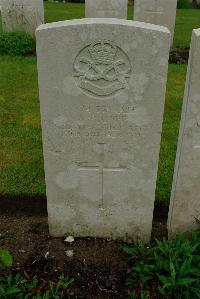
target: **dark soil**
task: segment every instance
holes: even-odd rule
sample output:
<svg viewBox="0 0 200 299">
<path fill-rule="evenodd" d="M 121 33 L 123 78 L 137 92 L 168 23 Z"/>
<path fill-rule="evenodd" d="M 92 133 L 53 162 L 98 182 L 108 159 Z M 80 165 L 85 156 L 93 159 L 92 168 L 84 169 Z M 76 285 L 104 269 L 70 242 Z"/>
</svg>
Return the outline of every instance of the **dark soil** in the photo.
<svg viewBox="0 0 200 299">
<path fill-rule="evenodd" d="M 10 250 L 14 258 L 13 272 L 27 271 L 26 272 L 44 279 L 52 279 L 60 273 L 64 272 L 66 276 L 74 277 L 75 281 L 73 285 L 73 290 L 78 298 L 96 299 L 119 298 L 127 299 L 127 289 L 125 285 L 125 281 L 128 270 L 128 261 L 121 249 L 121 243 L 102 239 L 90 238 L 77 238 L 72 245 L 65 243 L 63 238 L 53 238 L 49 236 L 48 231 L 46 206 L 46 202 L 45 198 L 31 198 L 25 195 L 17 199 L 4 197 L 0 199 L 0 246 L 4 246 Z M 165 223 L 168 208 L 158 205 L 155 210 L 155 220 L 153 233 L 153 237 L 163 237 L 166 233 L 166 227 Z M 73 250 L 73 257 L 67 257 L 66 250 Z"/>
<path fill-rule="evenodd" d="M 188 49 L 175 48 L 171 50 L 170 53 L 169 63 L 172 64 L 186 64 L 188 63 L 189 53 L 189 49 Z"/>
</svg>

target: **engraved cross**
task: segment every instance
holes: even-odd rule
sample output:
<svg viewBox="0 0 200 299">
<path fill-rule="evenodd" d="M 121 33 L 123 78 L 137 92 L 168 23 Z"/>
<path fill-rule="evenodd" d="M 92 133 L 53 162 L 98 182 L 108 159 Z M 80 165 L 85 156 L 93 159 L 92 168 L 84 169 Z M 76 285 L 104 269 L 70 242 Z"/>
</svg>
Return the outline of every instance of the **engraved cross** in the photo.
<svg viewBox="0 0 200 299">
<path fill-rule="evenodd" d="M 90 170 L 93 171 L 97 171 L 99 175 L 99 181 L 101 196 L 101 204 L 103 207 L 103 200 L 104 182 L 104 173 L 107 172 L 121 172 L 126 170 L 126 167 L 106 167 L 105 162 L 105 143 L 98 143 L 99 148 L 100 162 L 94 163 L 97 165 L 89 165 L 89 163 L 85 162 L 78 163 L 80 167 L 78 169 L 79 171 L 83 170 L 82 171 L 86 170 L 86 171 Z"/>
</svg>

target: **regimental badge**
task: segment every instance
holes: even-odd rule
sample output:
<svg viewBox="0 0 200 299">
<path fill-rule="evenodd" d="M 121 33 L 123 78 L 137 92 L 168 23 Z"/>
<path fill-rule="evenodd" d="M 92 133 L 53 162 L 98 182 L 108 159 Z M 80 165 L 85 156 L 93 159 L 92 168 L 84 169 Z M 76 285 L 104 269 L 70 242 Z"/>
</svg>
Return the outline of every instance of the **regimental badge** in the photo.
<svg viewBox="0 0 200 299">
<path fill-rule="evenodd" d="M 121 90 L 127 88 L 128 84 L 128 79 L 132 70 L 129 58 L 123 50 L 117 46 L 116 46 L 114 42 L 105 40 L 101 41 L 94 42 L 86 47 L 80 51 L 75 60 L 74 65 L 74 77 L 76 80 L 78 86 L 85 92 L 90 95 L 97 97 L 108 97 L 114 95 Z"/>
</svg>

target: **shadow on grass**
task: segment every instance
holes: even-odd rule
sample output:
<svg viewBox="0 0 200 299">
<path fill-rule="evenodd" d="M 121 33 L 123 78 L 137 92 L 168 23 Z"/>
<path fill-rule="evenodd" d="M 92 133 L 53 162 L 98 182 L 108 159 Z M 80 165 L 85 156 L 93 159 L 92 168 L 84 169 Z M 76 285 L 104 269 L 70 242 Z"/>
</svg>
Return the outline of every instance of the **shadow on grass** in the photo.
<svg viewBox="0 0 200 299">
<path fill-rule="evenodd" d="M 47 214 L 47 201 L 46 196 L 42 195 L 24 194 L 0 194 L 0 215 L 16 215 L 16 213 L 20 213 L 28 215 L 32 215 L 37 214 L 46 216 Z M 158 222 L 159 221 L 165 223 L 167 222 L 168 212 L 169 207 L 168 203 L 164 202 L 155 202 L 154 213 L 154 221 Z"/>
<path fill-rule="evenodd" d="M 0 215 L 11 216 L 15 217 L 17 215 L 36 216 L 34 215 L 41 216 L 47 216 L 47 205 L 46 196 L 42 195 L 24 194 L 0 194 Z"/>
<path fill-rule="evenodd" d="M 47 203 L 46 196 L 42 195 L 24 194 L 0 194 L 0 216 L 9 216 L 13 217 L 20 216 L 29 216 L 27 217 L 42 216 L 47 217 Z M 152 240 L 158 239 L 162 239 L 163 237 L 167 237 L 167 223 L 168 211 L 169 207 L 167 203 L 163 202 L 155 202 L 154 215 L 153 219 Z"/>
<path fill-rule="evenodd" d="M 151 237 L 151 241 L 154 242 L 155 239 L 162 240 L 164 236 L 166 239 L 168 235 L 167 227 L 167 223 L 169 207 L 169 203 L 163 202 L 157 202 L 156 200 L 154 208 L 153 223 L 152 233 Z"/>
</svg>

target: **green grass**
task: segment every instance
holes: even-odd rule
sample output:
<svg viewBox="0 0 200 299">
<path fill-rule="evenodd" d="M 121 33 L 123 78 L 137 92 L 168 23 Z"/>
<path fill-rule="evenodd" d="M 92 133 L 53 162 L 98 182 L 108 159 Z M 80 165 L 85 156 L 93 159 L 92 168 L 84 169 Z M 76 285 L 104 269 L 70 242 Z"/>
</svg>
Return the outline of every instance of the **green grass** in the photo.
<svg viewBox="0 0 200 299">
<path fill-rule="evenodd" d="M 174 169 L 174 164 L 176 153 L 177 142 L 179 130 L 180 118 L 182 105 L 182 101 L 184 92 L 184 88 L 186 72 L 186 65 L 169 65 L 169 70 L 167 88 L 164 119 L 163 126 L 163 130 L 161 144 L 160 157 L 158 175 L 156 195 L 156 199 L 163 201 L 168 201 L 170 195 Z"/>
<path fill-rule="evenodd" d="M 53 3 L 45 3 L 45 22 L 53 22 L 60 21 L 68 19 L 73 19 L 84 18 L 85 16 L 85 11 L 84 4 L 68 3 L 67 4 L 61 3 L 57 4 Z M 133 11 L 132 7 L 129 7 L 128 12 L 128 19 L 133 19 Z"/>
<path fill-rule="evenodd" d="M 23 193 L 26 194 L 36 194 L 41 195 L 45 194 L 42 148 L 39 106 L 37 79 L 36 62 L 36 58 L 4 57 L 0 57 L 0 122 L 0 183 L 0 193 L 17 194 Z M 164 200 L 168 200 L 170 194 L 174 163 L 180 115 L 186 70 L 186 66 L 182 65 L 169 65 L 169 76 L 167 90 L 163 137 L 162 140 L 158 182 L 157 187 L 157 199 Z"/>
<path fill-rule="evenodd" d="M 82 4 L 78 4 L 66 3 L 68 4 L 62 3 L 56 3 L 46 2 L 45 5 L 45 22 L 47 23 L 65 20 L 68 19 L 75 19 L 84 18 L 84 5 Z"/>
<path fill-rule="evenodd" d="M 174 40 L 174 47 L 183 48 L 189 48 L 191 39 L 191 34 L 192 30 L 196 28 L 200 28 L 200 9 L 177 9 L 177 14 L 175 31 Z"/>
<path fill-rule="evenodd" d="M 44 178 L 41 136 L 40 121 L 38 97 L 36 62 L 36 58 L 4 57 L 0 57 L 0 108 L 0 168 L 0 193 L 10 193 L 15 194 L 17 193 L 44 194 L 45 190 L 44 183 Z"/>
<path fill-rule="evenodd" d="M 178 9 L 177 12 L 176 25 L 174 41 L 174 47 L 183 48 L 189 48 L 191 36 L 192 29 L 200 27 L 200 9 Z M 45 22 L 54 22 L 69 19 L 75 19 L 84 17 L 84 4 L 59 3 L 55 3 L 45 2 Z M 128 14 L 128 19 L 133 20 L 133 11 L 132 7 L 129 7 Z M 1 20 L 0 21 L 0 31 L 2 31 Z"/>
</svg>

